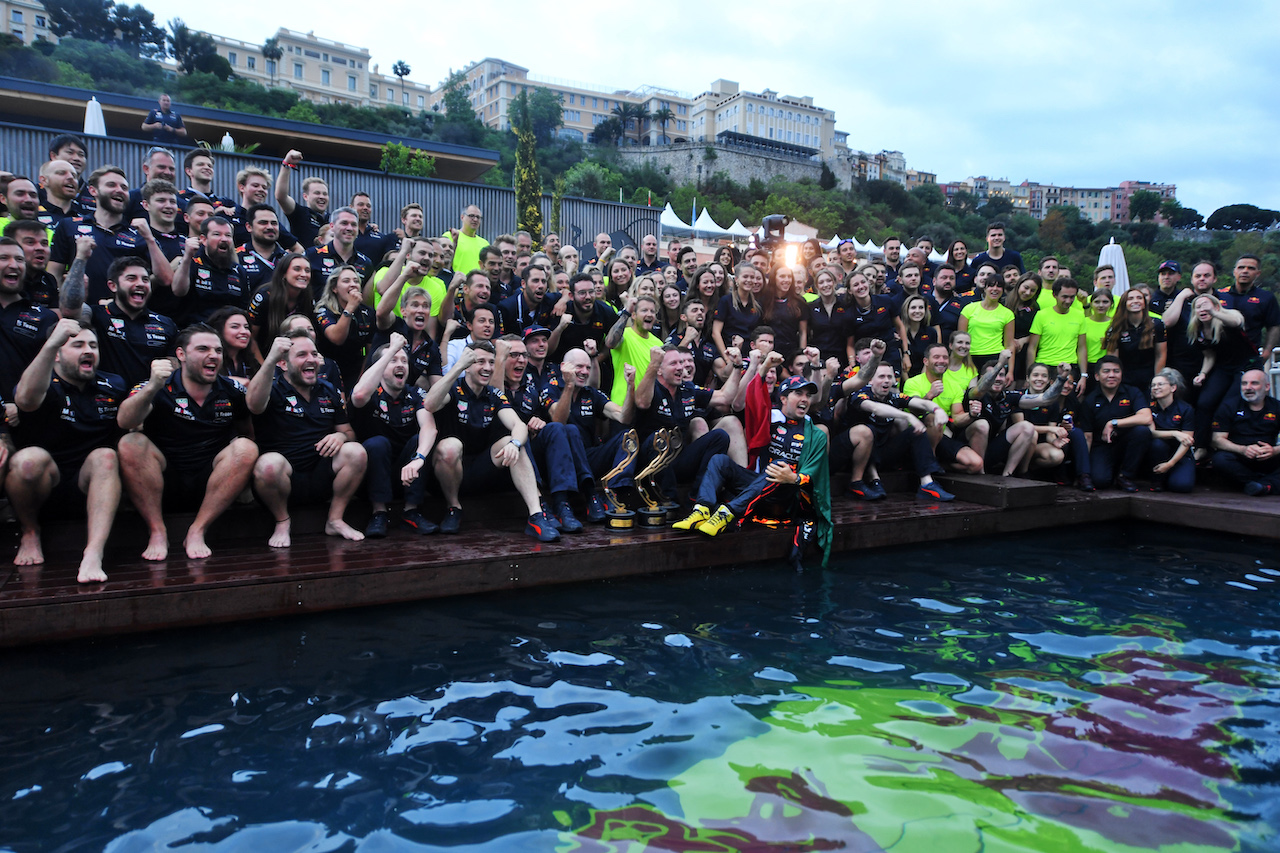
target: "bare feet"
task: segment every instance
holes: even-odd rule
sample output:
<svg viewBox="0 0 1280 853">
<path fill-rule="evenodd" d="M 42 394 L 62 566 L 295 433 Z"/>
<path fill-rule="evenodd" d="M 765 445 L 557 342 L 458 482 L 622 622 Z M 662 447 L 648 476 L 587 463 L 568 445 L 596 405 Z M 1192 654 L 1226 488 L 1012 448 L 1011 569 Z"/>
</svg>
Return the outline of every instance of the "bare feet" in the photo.
<svg viewBox="0 0 1280 853">
<path fill-rule="evenodd" d="M 363 533 L 354 529 L 341 519 L 327 521 L 325 527 L 325 534 L 332 536 L 338 536 L 351 541 L 359 541 L 365 538 Z"/>
<path fill-rule="evenodd" d="M 143 559 L 153 561 L 164 561 L 167 557 L 168 545 L 167 532 L 165 529 L 160 531 L 153 531 L 150 535 L 148 545 L 142 555 Z"/>
<path fill-rule="evenodd" d="M 20 547 L 14 561 L 15 565 L 34 565 L 43 563 L 44 559 L 40 539 L 40 530 L 36 529 L 31 531 L 23 531 L 21 538 Z"/>
<path fill-rule="evenodd" d="M 79 569 L 78 578 L 78 583 L 86 583 L 103 582 L 107 580 L 107 576 L 101 567 L 101 555 L 85 553 Z"/>
<path fill-rule="evenodd" d="M 291 520 L 287 516 L 284 520 L 276 522 L 274 531 L 268 542 L 269 546 L 275 548 L 288 548 L 291 544 L 291 539 L 290 535 L 291 525 Z"/>
<path fill-rule="evenodd" d="M 212 552 L 205 542 L 204 538 L 203 531 L 198 531 L 194 528 L 190 528 L 184 540 L 184 547 L 188 558 L 193 559 L 203 559 L 209 557 Z"/>
</svg>

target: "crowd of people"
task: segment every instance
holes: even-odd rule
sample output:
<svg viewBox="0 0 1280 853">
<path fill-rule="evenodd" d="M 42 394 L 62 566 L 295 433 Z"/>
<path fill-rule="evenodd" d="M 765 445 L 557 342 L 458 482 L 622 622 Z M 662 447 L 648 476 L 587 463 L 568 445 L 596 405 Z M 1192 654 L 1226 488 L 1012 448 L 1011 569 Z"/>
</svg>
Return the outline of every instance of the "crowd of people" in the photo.
<svg viewBox="0 0 1280 853">
<path fill-rule="evenodd" d="M 811 545 L 830 552 L 832 473 L 850 473 L 844 497 L 871 502 L 887 496 L 879 473 L 902 467 L 918 478 L 917 498 L 936 503 L 954 498 L 935 478 L 944 472 L 1045 476 L 1079 487 L 1189 491 L 1207 464 L 1252 495 L 1280 494 L 1279 411 L 1264 368 L 1280 337 L 1280 311 L 1252 255 L 1237 258 L 1227 287 L 1210 261 L 1195 264 L 1187 288 L 1176 260 L 1161 264 L 1157 283 L 1115 292 L 1115 270 L 1100 265 L 1086 287 L 1050 256 L 1029 272 L 994 221 L 978 254 L 958 240 L 935 263 L 930 240 L 885 239 L 883 254 L 863 258 L 849 239 L 829 251 L 810 239 L 793 258 L 771 241 L 742 253 L 728 245 L 701 259 L 693 246 L 649 236 L 619 248 L 602 232 L 588 250 L 524 232 L 483 237 L 483 210 L 469 204 L 455 223 L 427 223 L 422 205 L 408 203 L 384 230 L 372 221 L 373 199 L 361 192 L 339 207 L 295 150 L 275 170 L 241 169 L 233 199 L 214 194 L 215 154 L 152 147 L 138 172 L 89 162 L 83 139 L 66 134 L 52 139 L 38 176 L 0 174 L 0 392 L 7 420 L 0 446 L 0 478 L 22 531 L 16 564 L 41 563 L 41 516 L 69 513 L 88 517 L 80 582 L 105 581 L 102 555 L 123 492 L 149 527 L 144 559 L 165 560 L 170 549 L 166 513 L 195 511 L 182 545 L 191 560 L 211 555 L 207 529 L 233 502 L 255 500 L 274 523 L 269 546 L 289 547 L 293 506 L 327 504 L 326 534 L 350 539 L 459 532 L 464 498 L 513 489 L 526 506 L 526 534 L 547 543 L 659 497 L 662 508 L 684 507 L 675 528 L 712 536 L 748 520 L 789 530 L 797 562 Z M 362 493 L 373 507 L 363 531 L 346 522 L 347 506 Z"/>
</svg>

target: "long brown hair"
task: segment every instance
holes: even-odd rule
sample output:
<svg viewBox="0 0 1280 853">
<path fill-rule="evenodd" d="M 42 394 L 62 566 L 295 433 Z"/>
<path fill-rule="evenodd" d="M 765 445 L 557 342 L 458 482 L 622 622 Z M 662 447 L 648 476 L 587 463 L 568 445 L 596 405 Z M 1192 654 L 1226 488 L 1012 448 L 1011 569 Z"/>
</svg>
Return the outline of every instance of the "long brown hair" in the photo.
<svg viewBox="0 0 1280 853">
<path fill-rule="evenodd" d="M 1148 294 L 1144 290 L 1132 289 L 1124 293 L 1123 297 L 1126 302 L 1130 292 L 1142 293 L 1143 300 L 1142 321 L 1140 325 L 1139 349 L 1150 349 L 1154 347 L 1154 322 L 1150 315 L 1150 302 Z M 1129 325 L 1128 309 L 1122 306 L 1118 306 L 1112 319 L 1103 335 L 1103 346 L 1105 350 L 1109 351 L 1118 345 L 1121 334 Z"/>
</svg>

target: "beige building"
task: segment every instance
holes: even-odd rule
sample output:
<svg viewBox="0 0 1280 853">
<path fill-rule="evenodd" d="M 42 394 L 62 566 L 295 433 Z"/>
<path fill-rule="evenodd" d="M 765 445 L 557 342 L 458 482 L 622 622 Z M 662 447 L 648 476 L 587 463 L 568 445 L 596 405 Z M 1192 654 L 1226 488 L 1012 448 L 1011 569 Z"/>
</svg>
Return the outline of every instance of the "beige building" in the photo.
<svg viewBox="0 0 1280 853">
<path fill-rule="evenodd" d="M 403 82 L 395 76 L 381 73 L 379 64 L 371 64 L 371 54 L 367 48 L 355 46 L 282 27 L 274 34 L 284 55 L 278 60 L 266 59 L 261 45 L 210 33 L 220 55 L 227 59 L 236 75 L 264 85 L 292 89 L 301 97 L 316 103 L 344 103 L 362 106 L 398 106 L 411 110 L 427 109 L 430 87 L 407 78 Z"/>
<path fill-rule="evenodd" d="M 36 0 L 0 0 L 0 12 L 6 25 L 5 31 L 22 41 L 23 45 L 30 45 L 39 38 L 55 43 L 59 40 L 49 29 L 47 12 L 42 4 Z"/>
<path fill-rule="evenodd" d="M 827 157 L 835 156 L 835 112 L 814 106 L 811 97 L 786 96 L 767 89 L 759 93 L 741 91 L 736 81 L 715 80 L 707 90 L 696 95 L 647 85 L 628 90 L 531 74 L 528 68 L 490 56 L 462 69 L 466 92 L 480 120 L 496 130 L 509 128 L 507 113 L 512 98 L 532 88 L 544 87 L 560 97 L 564 116 L 561 136 L 585 141 L 597 125 L 613 116 L 619 105 L 641 106 L 650 114 L 670 109 L 671 117 L 664 128 L 657 120 L 629 121 L 624 144 L 657 145 L 666 142 L 713 142 L 720 133 L 736 134 L 798 148 L 808 148 Z M 434 109 L 443 109 L 444 83 L 440 83 L 427 103 Z"/>
</svg>

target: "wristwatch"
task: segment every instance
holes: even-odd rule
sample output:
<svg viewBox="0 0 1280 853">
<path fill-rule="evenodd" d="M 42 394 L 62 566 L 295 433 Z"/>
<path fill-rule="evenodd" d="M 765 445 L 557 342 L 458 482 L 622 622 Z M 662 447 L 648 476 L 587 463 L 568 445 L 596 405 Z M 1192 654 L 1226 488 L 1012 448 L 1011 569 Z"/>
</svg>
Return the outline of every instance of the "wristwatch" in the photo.
<svg viewBox="0 0 1280 853">
<path fill-rule="evenodd" d="M 423 454 L 419 452 L 414 454 L 411 461 L 419 460 L 426 461 L 427 457 Z"/>
<path fill-rule="evenodd" d="M 1118 419 L 1113 418 L 1110 422 L 1111 426 L 1114 428 L 1118 428 Z"/>
<path fill-rule="evenodd" d="M 511 438 L 510 443 L 514 445 L 519 449 L 523 448 L 523 444 L 518 439 Z"/>
</svg>

